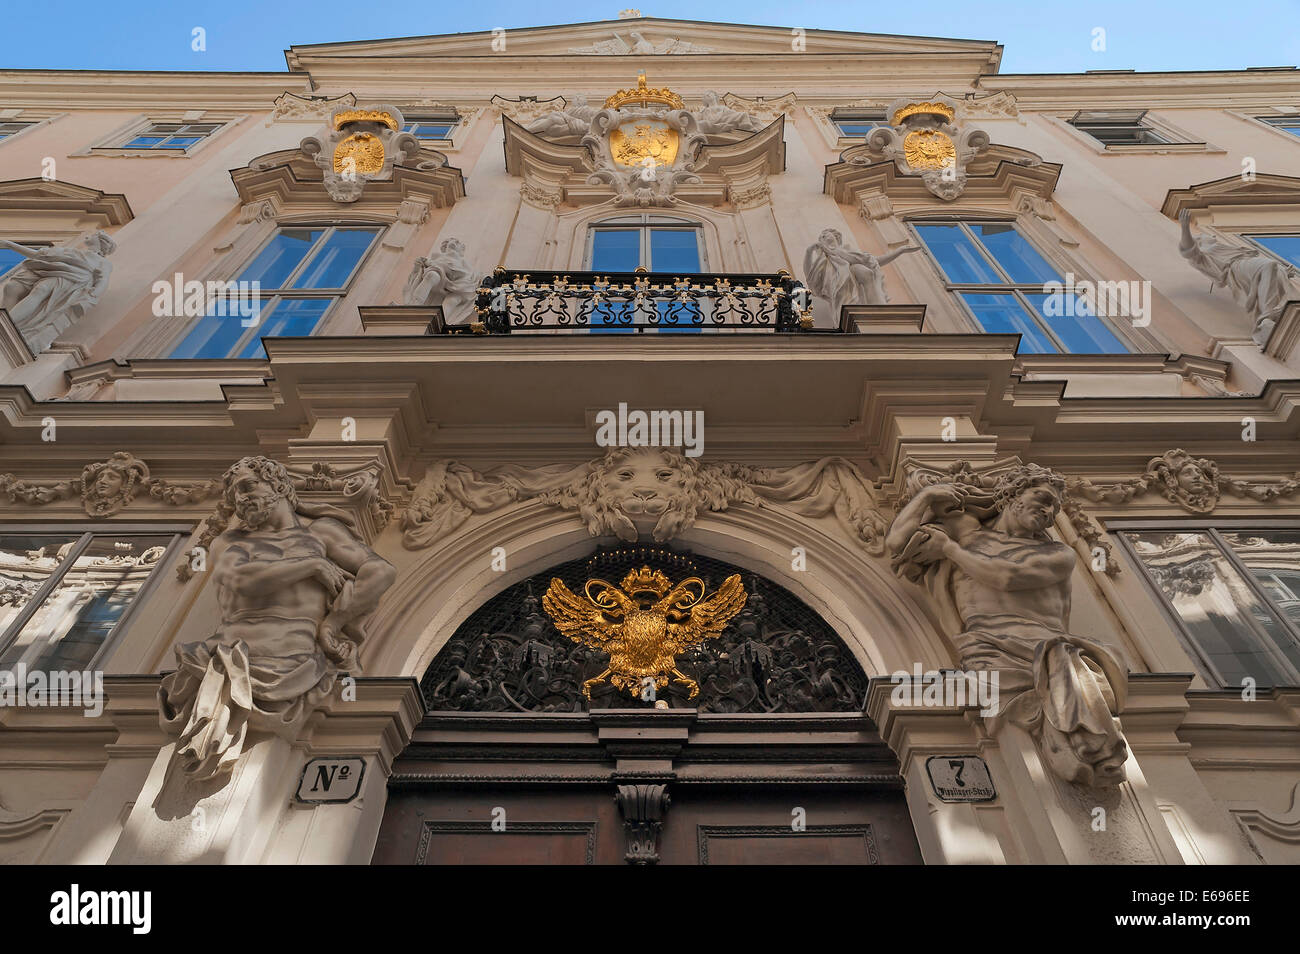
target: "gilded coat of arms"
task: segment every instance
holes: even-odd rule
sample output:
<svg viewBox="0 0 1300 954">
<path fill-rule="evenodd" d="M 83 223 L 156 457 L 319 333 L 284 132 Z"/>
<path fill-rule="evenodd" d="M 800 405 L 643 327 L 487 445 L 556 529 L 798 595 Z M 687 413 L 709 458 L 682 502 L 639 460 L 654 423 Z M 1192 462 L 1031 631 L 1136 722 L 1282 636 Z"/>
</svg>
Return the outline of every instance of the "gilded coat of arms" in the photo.
<svg viewBox="0 0 1300 954">
<path fill-rule="evenodd" d="M 951 138 L 943 132 L 933 129 L 917 129 L 907 133 L 903 141 L 905 159 L 909 166 L 915 169 L 932 169 L 943 168 L 956 162 L 956 148 Z"/>
<path fill-rule="evenodd" d="M 738 574 L 727 577 L 713 596 L 705 600 L 705 583 L 693 576 L 673 586 L 663 572 L 645 566 L 629 572 L 618 586 L 597 578 L 587 580 L 584 597 L 574 593 L 558 578 L 552 580 L 541 604 L 560 632 L 586 647 L 610 654 L 606 670 L 583 684 L 583 694 L 590 700 L 592 687 L 607 678 L 614 687 L 635 696 L 651 678 L 656 689 L 666 687 L 671 678 L 689 687 L 689 699 L 699 694 L 698 683 L 678 670 L 675 656 L 721 634 L 729 621 L 742 610 L 748 598 Z"/>
<path fill-rule="evenodd" d="M 355 174 L 371 175 L 379 172 L 383 167 L 385 153 L 382 141 L 374 134 L 367 132 L 359 132 L 348 136 L 338 143 L 333 156 L 333 166 L 336 173 L 351 172 Z"/>
<path fill-rule="evenodd" d="M 679 142 L 679 133 L 663 120 L 639 119 L 619 125 L 610 132 L 610 148 L 614 161 L 620 165 L 631 167 L 650 165 L 671 165 L 676 158 Z"/>
</svg>

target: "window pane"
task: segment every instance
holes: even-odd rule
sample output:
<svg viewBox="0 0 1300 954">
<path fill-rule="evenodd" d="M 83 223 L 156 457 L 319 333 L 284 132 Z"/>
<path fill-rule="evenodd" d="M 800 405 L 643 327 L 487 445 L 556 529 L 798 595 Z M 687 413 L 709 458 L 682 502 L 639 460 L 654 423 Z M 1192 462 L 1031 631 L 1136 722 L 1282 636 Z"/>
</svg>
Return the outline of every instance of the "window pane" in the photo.
<svg viewBox="0 0 1300 954">
<path fill-rule="evenodd" d="M 240 274 L 238 281 L 259 281 L 263 290 L 280 288 L 303 259 L 316 241 L 324 234 L 325 229 L 286 228 L 279 231 L 275 236 Z"/>
<path fill-rule="evenodd" d="M 1294 235 L 1252 236 L 1253 240 L 1295 266 L 1300 267 L 1300 234 Z"/>
<path fill-rule="evenodd" d="M 1261 688 L 1300 684 L 1300 650 L 1289 633 L 1204 531 L 1173 532 L 1167 531 L 1125 532 L 1140 559 L 1149 570 L 1168 604 L 1182 621 L 1192 640 L 1215 671 L 1212 675 L 1226 688 L 1240 687 L 1243 677 L 1253 677 Z"/>
<path fill-rule="evenodd" d="M 368 249 L 376 234 L 375 230 L 336 230 L 314 255 L 306 268 L 293 282 L 293 288 L 343 288 L 356 266 Z"/>
<path fill-rule="evenodd" d="M 640 266 L 640 251 L 641 229 L 598 229 L 593 232 L 591 271 L 633 271 Z"/>
<path fill-rule="evenodd" d="M 1017 230 L 1011 223 L 970 223 L 971 228 L 1014 283 L 1036 283 L 1061 279 L 1059 274 Z"/>
<path fill-rule="evenodd" d="M 1058 350 L 1013 295 L 964 293 L 962 296 L 985 332 L 993 333 L 1019 333 L 1022 337 L 1016 353 L 1054 353 Z"/>
<path fill-rule="evenodd" d="M 6 534 L 0 538 L 0 637 L 21 612 L 40 587 L 57 571 L 65 557 L 82 535 L 77 533 L 34 536 Z"/>
<path fill-rule="evenodd" d="M 24 257 L 18 253 L 8 249 L 0 248 L 0 275 L 3 275 L 20 263 Z"/>
<path fill-rule="evenodd" d="M 261 324 L 236 357 L 243 358 L 265 358 L 266 354 L 261 342 L 262 337 L 310 336 L 334 299 L 280 299 L 270 310 L 263 309 Z"/>
<path fill-rule="evenodd" d="M 244 319 L 227 309 L 227 315 L 209 314 L 199 320 L 197 324 L 173 351 L 169 357 L 177 359 L 218 359 L 228 357 L 241 336 L 247 330 L 241 323 Z"/>
<path fill-rule="evenodd" d="M 954 283 L 999 283 L 1003 281 L 957 224 L 928 223 L 915 225 L 916 231 L 934 256 L 948 280 Z"/>
<path fill-rule="evenodd" d="M 125 144 L 125 148 L 149 148 L 154 146 L 163 141 L 164 137 L 154 136 L 139 136 Z"/>
<path fill-rule="evenodd" d="M 842 136 L 849 137 L 864 137 L 870 133 L 879 124 L 871 122 L 840 121 L 836 123 Z"/>
<path fill-rule="evenodd" d="M 67 571 L 15 640 L 0 657 L 0 667 L 11 668 L 22 660 L 30 669 L 53 670 L 81 670 L 86 668 L 160 560 L 171 537 L 97 535 Z"/>
<path fill-rule="evenodd" d="M 700 272 L 700 260 L 697 229 L 660 229 L 650 229 L 650 254 L 649 269 L 656 272 L 695 273 Z"/>
<path fill-rule="evenodd" d="M 1024 296 L 1032 303 L 1045 324 L 1056 334 L 1069 353 L 1124 354 L 1129 350 L 1101 319 L 1092 314 L 1087 302 L 1077 296 L 1063 294 L 1059 297 L 1031 293 Z M 1048 301 L 1054 297 L 1057 302 L 1052 310 L 1060 310 L 1062 314 L 1049 317 Z"/>
<path fill-rule="evenodd" d="M 183 149 L 199 141 L 201 137 L 170 137 L 162 144 L 161 148 L 179 149 Z"/>
<path fill-rule="evenodd" d="M 1296 627 L 1300 627 L 1300 531 L 1282 530 L 1222 532 L 1222 536 L 1242 562 L 1248 566 L 1262 588 L 1277 609 Z"/>
</svg>

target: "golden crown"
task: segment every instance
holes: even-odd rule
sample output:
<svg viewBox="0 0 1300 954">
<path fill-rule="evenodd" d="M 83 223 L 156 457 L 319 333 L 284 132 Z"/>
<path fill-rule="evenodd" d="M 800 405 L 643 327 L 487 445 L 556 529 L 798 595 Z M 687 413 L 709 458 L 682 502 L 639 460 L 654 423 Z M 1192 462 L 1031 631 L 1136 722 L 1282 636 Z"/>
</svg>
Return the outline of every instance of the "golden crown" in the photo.
<svg viewBox="0 0 1300 954">
<path fill-rule="evenodd" d="M 672 587 L 670 581 L 661 571 L 653 570 L 648 566 L 644 566 L 637 570 L 629 571 L 620 584 L 621 590 L 630 595 L 634 595 L 640 592 L 649 592 L 660 598 Z"/>
<path fill-rule="evenodd" d="M 905 117 L 921 114 L 936 114 L 943 115 L 947 121 L 951 122 L 955 114 L 954 109 L 946 104 L 937 102 L 921 102 L 908 104 L 896 110 L 893 117 L 892 124 L 899 125 Z"/>
<path fill-rule="evenodd" d="M 674 109 L 685 109 L 685 104 L 682 98 L 668 88 L 651 88 L 647 86 L 647 75 L 643 72 L 638 75 L 638 86 L 634 89 L 621 89 L 605 100 L 605 108 L 615 109 L 630 104 L 637 104 L 643 106 L 654 104 L 667 106 Z"/>
<path fill-rule="evenodd" d="M 400 125 L 392 114 L 385 110 L 350 109 L 339 112 L 334 116 L 333 123 L 336 130 L 340 129 L 346 124 L 358 122 L 379 122 L 384 124 L 394 131 L 399 131 Z"/>
</svg>

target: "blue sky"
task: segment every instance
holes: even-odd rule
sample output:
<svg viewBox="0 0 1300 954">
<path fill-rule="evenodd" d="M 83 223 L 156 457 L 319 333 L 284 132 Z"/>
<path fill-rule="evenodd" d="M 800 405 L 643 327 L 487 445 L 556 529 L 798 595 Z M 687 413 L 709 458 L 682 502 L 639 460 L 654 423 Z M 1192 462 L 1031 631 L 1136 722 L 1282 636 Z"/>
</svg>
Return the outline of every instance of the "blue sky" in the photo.
<svg viewBox="0 0 1300 954">
<path fill-rule="evenodd" d="M 1002 72 L 1075 72 L 1090 69 L 1229 69 L 1300 64 L 1300 0 L 1183 0 L 1089 0 L 1080 3 L 1057 0 L 805 0 L 797 3 L 760 0 L 645 0 L 644 15 L 840 30 L 991 39 L 1005 44 Z M 615 18 L 633 0 L 551 3 L 480 0 L 470 3 L 400 0 L 359 3 L 353 0 L 226 0 L 220 3 L 167 0 L 7 0 L 0 40 L 0 68 L 220 70 L 284 70 L 283 48 L 295 44 L 510 28 Z M 190 48 L 193 27 L 205 29 L 207 50 L 199 53 Z M 1096 27 L 1105 29 L 1105 52 L 1092 50 Z"/>
</svg>

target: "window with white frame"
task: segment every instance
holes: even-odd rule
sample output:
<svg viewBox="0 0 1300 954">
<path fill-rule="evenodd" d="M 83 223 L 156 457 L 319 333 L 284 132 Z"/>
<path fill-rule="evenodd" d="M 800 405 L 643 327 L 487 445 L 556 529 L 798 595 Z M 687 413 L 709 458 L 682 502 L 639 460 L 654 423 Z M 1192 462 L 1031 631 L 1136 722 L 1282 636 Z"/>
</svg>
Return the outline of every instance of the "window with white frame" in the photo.
<svg viewBox="0 0 1300 954">
<path fill-rule="evenodd" d="M 127 136 L 122 142 L 106 144 L 111 147 L 129 149 L 186 151 L 213 134 L 223 124 L 217 123 L 187 123 L 179 122 L 173 123 L 153 122 L 145 128 Z"/>
<path fill-rule="evenodd" d="M 1114 528 L 1179 626 L 1181 634 L 1207 682 L 1221 688 L 1240 688 L 1248 677 L 1257 687 L 1300 686 L 1300 528 L 1268 528 L 1182 524 L 1159 526 L 1138 523 Z"/>
<path fill-rule="evenodd" d="M 0 123 L 0 141 L 16 134 L 36 124 L 35 122 L 15 121 L 5 121 Z"/>
<path fill-rule="evenodd" d="M 1300 269 L 1300 232 L 1295 233 L 1247 234 L 1243 236 L 1259 246 L 1272 255 L 1287 264 Z"/>
<path fill-rule="evenodd" d="M 948 287 L 984 332 L 1021 334 L 1019 353 L 1126 353 L 1130 350 L 1103 319 L 1096 316 L 1087 300 L 1065 289 L 1060 271 L 1009 221 L 979 220 L 914 220 L 909 223 Z M 1062 290 L 1045 290 L 1046 283 L 1059 283 Z"/>
<path fill-rule="evenodd" d="M 1264 123 L 1294 136 L 1300 137 L 1300 114 L 1289 116 L 1277 116 L 1255 117 L 1259 122 Z"/>
<path fill-rule="evenodd" d="M 85 671 L 100 663 L 147 586 L 167 562 L 166 555 L 180 544 L 179 531 L 97 529 L 61 531 L 0 530 L 0 669 L 12 672 L 20 662 L 29 670 Z"/>
<path fill-rule="evenodd" d="M 423 110 L 413 107 L 410 112 L 403 110 L 403 124 L 402 131 L 410 133 L 420 140 L 441 141 L 451 140 L 460 121 L 459 113 L 453 109 L 443 109 Z"/>
<path fill-rule="evenodd" d="M 256 288 L 257 316 L 252 321 L 224 303 L 209 303 L 208 311 L 170 353 L 172 358 L 265 358 L 262 337 L 310 336 L 318 329 L 333 305 L 342 298 L 382 231 L 382 227 L 353 225 L 321 226 L 280 226 L 234 279 L 243 288 Z"/>
<path fill-rule="evenodd" d="M 699 224 L 688 220 L 665 216 L 642 214 L 604 220 L 590 227 L 586 260 L 589 270 L 631 272 L 641 267 L 651 272 L 684 274 L 701 272 L 705 265 Z"/>
<path fill-rule="evenodd" d="M 1067 122 L 1106 146 L 1169 144 L 1186 141 L 1174 137 L 1169 130 L 1157 126 L 1150 118 L 1147 110 L 1132 109 L 1128 110 L 1082 110 L 1075 113 Z"/>
<path fill-rule="evenodd" d="M 881 109 L 837 108 L 830 113 L 830 119 L 842 138 L 866 138 L 875 128 L 889 125 L 885 111 Z"/>
</svg>

